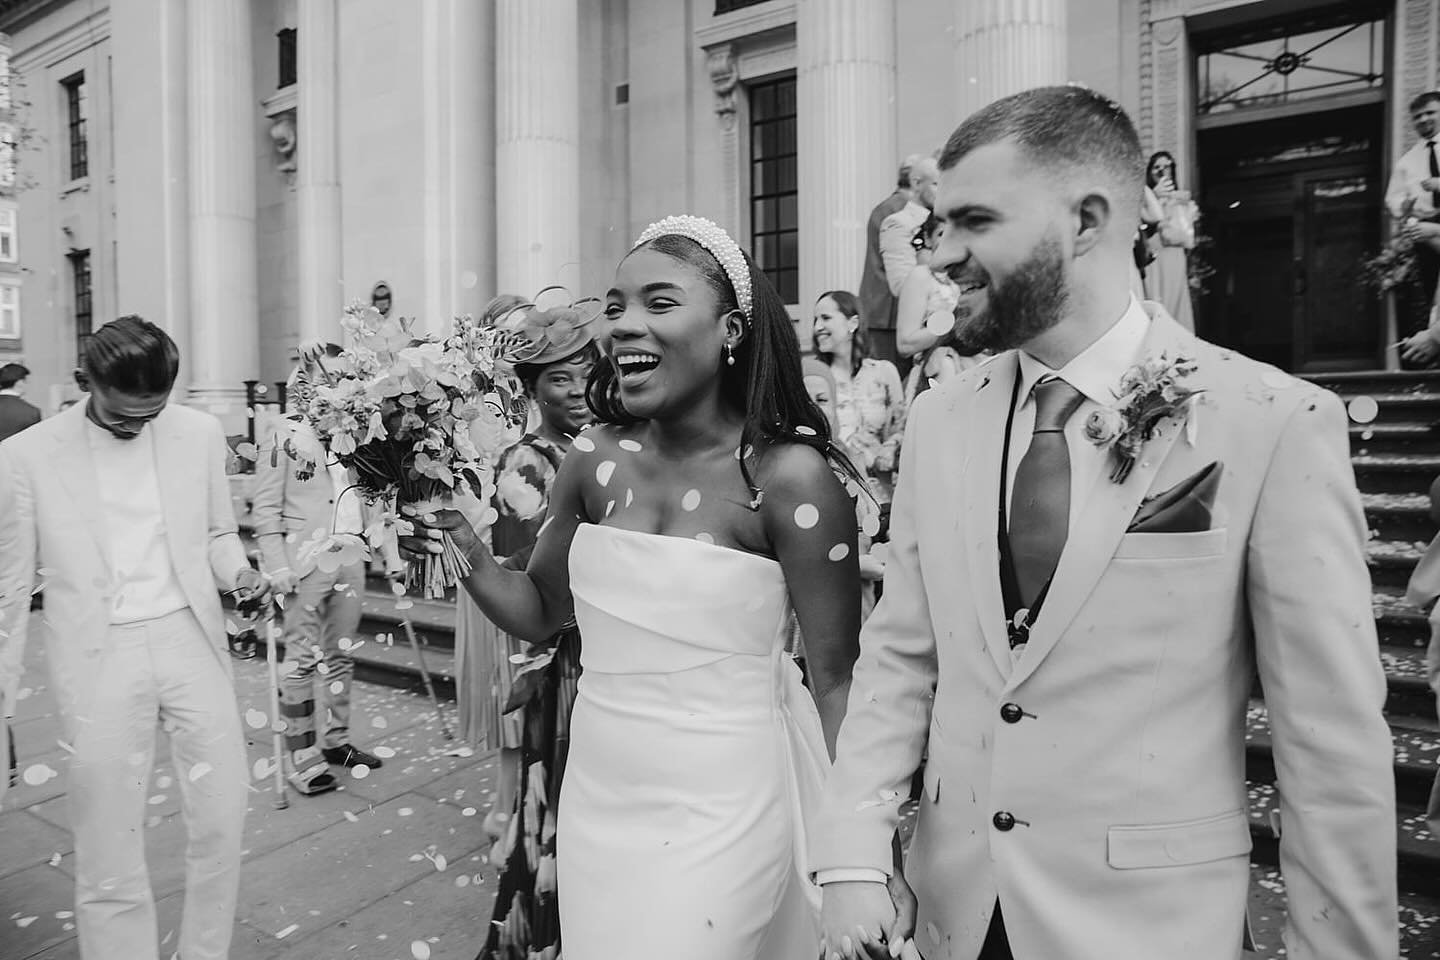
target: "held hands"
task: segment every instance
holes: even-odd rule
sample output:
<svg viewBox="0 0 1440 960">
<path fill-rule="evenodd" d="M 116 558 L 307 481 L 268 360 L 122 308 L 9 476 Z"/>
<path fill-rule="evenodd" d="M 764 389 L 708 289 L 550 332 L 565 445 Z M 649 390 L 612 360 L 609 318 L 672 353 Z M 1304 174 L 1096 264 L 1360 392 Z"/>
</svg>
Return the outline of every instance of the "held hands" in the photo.
<svg viewBox="0 0 1440 960">
<path fill-rule="evenodd" d="M 234 577 L 235 586 L 233 593 L 236 599 L 237 610 L 243 613 L 248 613 L 258 609 L 270 599 L 272 591 L 271 586 L 260 572 L 247 565 L 239 569 Z"/>
<path fill-rule="evenodd" d="M 823 932 L 821 960 L 888 960 L 896 958 L 919 960 L 920 956 L 912 940 L 916 917 L 916 902 L 910 887 L 898 871 L 885 886 L 870 880 L 828 883 L 823 887 L 822 926 Z"/>
</svg>

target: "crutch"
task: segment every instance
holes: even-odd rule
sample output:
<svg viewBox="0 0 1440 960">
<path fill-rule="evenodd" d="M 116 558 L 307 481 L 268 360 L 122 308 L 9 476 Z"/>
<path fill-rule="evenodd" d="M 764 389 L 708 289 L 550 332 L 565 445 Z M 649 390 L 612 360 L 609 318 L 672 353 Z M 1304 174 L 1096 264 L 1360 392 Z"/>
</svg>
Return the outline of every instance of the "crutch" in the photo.
<svg viewBox="0 0 1440 960">
<path fill-rule="evenodd" d="M 416 657 L 417 663 L 428 695 L 437 713 L 444 738 L 448 741 L 455 739 L 446 719 L 437 695 L 431 677 L 425 664 L 424 657 L 413 626 L 409 618 L 403 618 L 402 626 L 407 636 L 408 641 Z"/>
<path fill-rule="evenodd" d="M 277 658 L 277 643 L 282 630 L 277 621 L 277 603 L 272 599 L 265 604 L 264 617 L 269 684 L 271 727 L 273 734 L 275 809 L 285 809 L 289 807 L 284 772 L 284 734 L 287 724 L 280 714 L 279 685 L 279 672 Z"/>
</svg>

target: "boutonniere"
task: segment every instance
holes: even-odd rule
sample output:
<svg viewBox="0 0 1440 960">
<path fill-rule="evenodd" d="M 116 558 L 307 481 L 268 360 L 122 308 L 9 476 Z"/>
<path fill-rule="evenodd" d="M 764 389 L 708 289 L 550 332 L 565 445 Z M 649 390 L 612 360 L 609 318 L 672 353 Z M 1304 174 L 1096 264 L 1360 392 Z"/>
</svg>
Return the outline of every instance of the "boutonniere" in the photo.
<svg viewBox="0 0 1440 960">
<path fill-rule="evenodd" d="M 1162 352 L 1158 357 L 1151 357 L 1129 369 L 1121 379 L 1114 402 L 1093 411 L 1087 418 L 1083 430 L 1085 437 L 1097 446 L 1110 448 L 1111 458 L 1110 480 L 1122 484 L 1128 476 L 1145 443 L 1152 439 L 1159 423 L 1172 416 L 1185 417 L 1195 397 L 1202 392 L 1180 382 L 1196 370 L 1196 361 L 1183 357 L 1170 358 Z"/>
</svg>

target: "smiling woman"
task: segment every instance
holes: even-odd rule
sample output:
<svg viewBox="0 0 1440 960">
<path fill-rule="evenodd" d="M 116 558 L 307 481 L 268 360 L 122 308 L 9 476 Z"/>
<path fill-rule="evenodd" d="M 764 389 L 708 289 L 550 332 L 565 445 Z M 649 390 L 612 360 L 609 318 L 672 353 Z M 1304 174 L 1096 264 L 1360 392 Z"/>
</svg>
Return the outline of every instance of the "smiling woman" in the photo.
<svg viewBox="0 0 1440 960">
<path fill-rule="evenodd" d="M 672 217 L 649 228 L 618 268 L 597 337 L 602 353 L 586 392 L 600 424 L 580 434 L 555 477 L 546 521 L 524 573 L 502 570 L 476 549 L 466 589 L 497 623 L 533 641 L 574 617 L 584 638 L 581 679 L 558 815 L 559 901 L 564 954 L 572 960 L 629 955 L 754 960 L 818 953 L 818 890 L 804 873 L 804 814 L 813 806 L 845 708 L 859 630 L 857 532 L 852 499 L 864 483 L 830 439 L 829 423 L 805 392 L 794 329 L 773 286 L 721 228 L 695 217 Z M 442 512 L 405 546 L 426 551 L 441 527 L 469 546 L 479 542 L 457 512 Z M 808 644 L 811 693 L 785 652 L 791 605 Z"/>
</svg>

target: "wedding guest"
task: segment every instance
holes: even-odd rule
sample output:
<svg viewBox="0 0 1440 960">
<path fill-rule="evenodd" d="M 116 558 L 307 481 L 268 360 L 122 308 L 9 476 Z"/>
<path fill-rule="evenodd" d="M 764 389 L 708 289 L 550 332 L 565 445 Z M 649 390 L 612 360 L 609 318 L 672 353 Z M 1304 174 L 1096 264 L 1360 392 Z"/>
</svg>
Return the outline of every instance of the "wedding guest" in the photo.
<svg viewBox="0 0 1440 960">
<path fill-rule="evenodd" d="M 904 398 L 907 408 L 916 395 L 974 365 L 978 360 L 957 348 L 954 333 L 960 291 L 947 278 L 936 274 L 928 267 L 942 223 L 932 212 L 916 233 L 922 269 L 913 270 L 902 285 L 897 313 L 896 344 L 900 355 L 915 358 L 905 382 Z"/>
<path fill-rule="evenodd" d="M 970 295 L 963 338 L 1003 353 L 919 398 L 910 416 L 895 499 L 884 595 L 866 626 L 836 761 L 812 834 L 811 865 L 823 885 L 825 941 L 832 951 L 884 956 L 901 943 L 931 957 L 995 960 L 1089 957 L 1239 960 L 1245 930 L 1251 842 L 1245 763 L 1247 709 L 1259 675 L 1277 766 L 1280 860 L 1288 903 L 1284 939 L 1290 956 L 1330 960 L 1397 956 L 1394 759 L 1365 557 L 1366 526 L 1350 463 L 1346 410 L 1334 394 L 1197 339 L 1157 307 L 1133 299 L 1128 279 L 1145 166 L 1134 126 L 1117 103 L 1074 84 L 1026 90 L 970 114 L 945 145 L 937 207 L 947 224 L 932 262 Z M 894 854 L 901 799 L 927 749 L 915 834 L 901 873 Z M 1128 410 L 1156 409 L 1154 431 L 1114 404 L 1142 363 L 1151 375 Z M 915 924 L 895 923 L 889 890 L 903 874 L 920 902 Z"/>
<path fill-rule="evenodd" d="M 328 792 L 339 785 L 330 767 L 378 769 L 384 761 L 354 745 L 350 738 L 350 693 L 354 669 L 350 646 L 358 637 L 366 579 L 365 562 L 358 559 L 330 570 L 316 565 L 315 547 L 333 535 L 363 536 L 367 513 L 349 470 L 326 454 L 317 435 L 303 417 L 273 417 L 266 423 L 255 463 L 252 515 L 262 568 L 276 594 L 284 597 L 283 622 L 285 653 L 280 690 L 281 713 L 286 723 L 285 740 L 292 767 L 286 779 L 304 797 Z M 319 357 L 301 361 L 290 381 L 289 394 L 295 397 L 300 376 L 323 383 L 326 365 L 333 371 L 343 362 L 339 345 L 325 344 Z M 301 471 L 286 449 L 301 444 L 327 458 L 313 472 Z"/>
<path fill-rule="evenodd" d="M 1411 240 L 1424 299 L 1430 306 L 1430 319 L 1426 329 L 1417 332 L 1402 341 L 1402 354 L 1407 361 L 1417 364 L 1430 364 L 1440 358 L 1440 289 L 1440 91 L 1427 91 L 1414 98 L 1409 105 L 1411 119 L 1418 141 L 1397 162 L 1386 190 L 1385 203 L 1399 233 Z"/>
<path fill-rule="evenodd" d="M 1187 252 L 1195 246 L 1195 222 L 1198 210 L 1188 191 L 1179 189 L 1175 160 L 1168 151 L 1158 151 L 1151 156 L 1146 167 L 1145 208 L 1159 213 L 1158 225 L 1147 240 L 1154 258 L 1144 268 L 1143 283 L 1146 299 L 1160 303 L 1171 317 L 1188 331 L 1194 332 L 1193 310 L 1189 283 Z"/>
<path fill-rule="evenodd" d="M 557 826 L 563 955 L 569 960 L 630 956 L 741 960 L 816 956 L 819 946 L 814 888 L 804 876 L 804 822 L 824 774 L 828 747 L 838 731 L 859 626 L 855 515 L 836 468 L 857 485 L 864 481 L 829 442 L 829 424 L 803 391 L 798 343 L 783 303 L 769 280 L 718 225 L 683 215 L 649 226 L 617 269 L 599 336 L 602 357 L 589 384 L 588 400 L 600 424 L 577 437 L 551 488 L 548 516 L 524 573 L 496 565 L 458 510 L 416 517 L 417 535 L 401 542 L 409 550 L 433 552 L 446 529 L 474 563 L 464 586 L 496 621 L 533 642 L 543 641 L 574 616 L 584 638 L 581 675 Z M 805 635 L 813 696 L 783 651 L 791 603 Z"/>
<path fill-rule="evenodd" d="M 494 805 L 482 823 L 493 840 L 504 833 L 496 816 L 512 808 L 516 794 L 522 731 L 521 720 L 517 714 L 505 715 L 503 708 L 509 697 L 512 679 L 517 668 L 510 658 L 522 649 L 484 615 L 463 590 L 456 595 L 455 666 L 459 737 L 482 752 L 500 751 L 500 758 Z M 519 437 L 503 435 L 499 418 L 477 418 L 472 429 L 472 438 L 478 450 L 494 460 Z M 482 310 L 482 319 L 494 323 L 510 318 L 527 300 L 517 295 L 501 293 Z"/>
<path fill-rule="evenodd" d="M 859 291 L 859 297 L 866 317 L 875 318 L 877 323 L 884 322 L 887 328 L 893 327 L 897 301 L 888 284 L 880 243 L 881 227 L 886 218 L 906 207 L 913 195 L 911 175 L 913 167 L 924 159 L 922 155 L 916 154 L 904 159 L 899 168 L 896 186 L 892 193 L 873 208 L 867 220 L 866 241 L 866 254 Z"/>
<path fill-rule="evenodd" d="M 0 367 L 0 442 L 41 421 L 40 409 L 24 400 L 24 383 L 30 374 L 29 368 L 17 363 L 7 363 Z"/>
<path fill-rule="evenodd" d="M 858 546 L 861 587 L 861 622 L 867 619 L 875 604 L 877 586 L 884 576 L 883 550 L 872 552 L 873 540 L 865 531 L 864 518 L 879 507 L 861 493 L 856 493 L 855 500 L 859 531 Z M 826 417 L 834 437 L 839 435 L 839 429 L 836 382 L 831 367 L 811 355 L 802 359 L 802 375 L 807 394 Z M 857 459 L 838 439 L 835 444 L 853 461 Z"/>
<path fill-rule="evenodd" d="M 936 183 L 939 175 L 935 158 L 923 155 L 911 162 L 910 169 L 911 196 L 906 205 L 882 221 L 879 236 L 879 244 L 887 285 L 892 296 L 898 298 L 904 281 L 918 263 L 917 252 L 912 242 L 915 233 L 929 215 L 934 205 Z"/>
<path fill-rule="evenodd" d="M 507 958 L 503 943 L 507 930 L 529 929 L 532 952 L 559 945 L 560 931 L 554 880 L 557 844 L 555 799 L 560 796 L 570 737 L 570 721 L 580 674 L 580 634 L 571 622 L 534 648 L 512 636 L 504 649 L 533 658 L 491 710 L 520 722 L 520 748 L 501 750 L 502 778 L 511 781 L 510 791 L 487 816 L 490 831 L 502 839 L 496 848 L 502 865 L 501 888 L 482 958 Z M 550 495 L 558 471 L 575 438 L 592 418 L 584 393 L 598 354 L 593 342 L 599 303 L 576 307 L 525 310 L 506 356 L 539 411 L 539 425 L 502 454 L 496 468 L 495 521 L 491 530 L 492 551 L 505 569 L 526 569 L 540 529 L 547 520 Z"/>
<path fill-rule="evenodd" d="M 856 465 L 865 473 L 876 500 L 883 505 L 890 502 L 896 459 L 903 430 L 905 411 L 902 385 L 894 363 L 869 356 L 868 333 L 855 296 L 847 291 L 827 291 L 816 300 L 812 333 L 815 356 L 830 367 L 836 386 L 836 405 L 840 442 L 856 456 Z"/>
<path fill-rule="evenodd" d="M 236 530 L 225 467 L 228 451 L 221 425 L 206 413 L 168 403 L 180 362 L 176 345 L 162 329 L 134 315 L 100 326 L 86 345 L 75 381 L 89 396 L 84 402 L 0 444 L 0 631 L 0 712 L 13 717 L 29 625 L 29 598 L 42 569 L 47 600 L 43 635 L 64 738 L 72 749 L 68 787 L 69 821 L 74 835 L 76 914 L 80 951 L 87 960 L 158 960 L 155 908 L 146 869 L 144 819 L 158 721 L 167 725 L 186 830 L 185 905 L 177 947 L 186 960 L 222 960 L 227 956 L 235 914 L 249 774 L 218 591 L 234 591 L 242 604 L 258 603 L 268 594 L 261 575 L 248 564 Z"/>
<path fill-rule="evenodd" d="M 1426 651 L 1426 680 L 1440 704 L 1440 604 L 1435 603 L 1440 596 L 1440 534 L 1432 540 L 1408 581 L 1405 599 L 1408 604 L 1422 611 L 1427 611 L 1431 636 Z M 1437 772 L 1428 802 L 1425 816 L 1432 836 L 1440 836 L 1440 771 Z M 1440 477 L 1429 488 L 1430 513 L 1431 521 L 1440 526 Z"/>
</svg>

